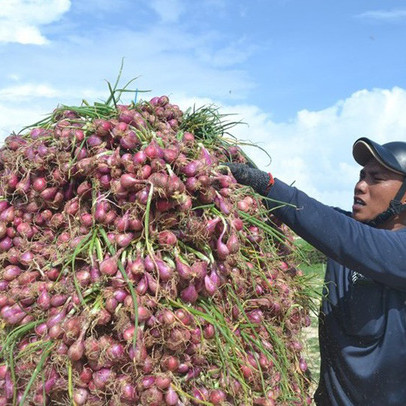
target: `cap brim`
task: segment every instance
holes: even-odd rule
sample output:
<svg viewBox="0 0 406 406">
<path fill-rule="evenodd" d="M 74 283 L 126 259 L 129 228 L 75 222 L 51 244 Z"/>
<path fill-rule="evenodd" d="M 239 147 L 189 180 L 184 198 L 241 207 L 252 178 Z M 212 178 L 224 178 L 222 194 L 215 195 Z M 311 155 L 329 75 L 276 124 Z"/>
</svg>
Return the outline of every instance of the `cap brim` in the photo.
<svg viewBox="0 0 406 406">
<path fill-rule="evenodd" d="M 383 166 L 389 170 L 400 174 L 404 175 L 401 169 L 402 168 L 398 168 L 399 165 L 396 159 L 390 151 L 389 151 L 383 146 L 367 138 L 364 137 L 359 139 L 354 143 L 353 148 L 353 156 L 357 163 L 361 165 L 361 166 L 365 166 L 372 157 L 379 162 Z"/>
</svg>

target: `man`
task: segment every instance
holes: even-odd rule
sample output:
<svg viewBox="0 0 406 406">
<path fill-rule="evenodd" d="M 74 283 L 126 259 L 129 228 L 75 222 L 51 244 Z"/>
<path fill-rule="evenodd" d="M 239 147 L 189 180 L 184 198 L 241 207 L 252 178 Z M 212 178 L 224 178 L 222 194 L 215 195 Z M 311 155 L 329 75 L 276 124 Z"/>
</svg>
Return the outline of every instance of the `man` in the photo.
<svg viewBox="0 0 406 406">
<path fill-rule="evenodd" d="M 270 198 L 266 203 L 275 215 L 300 236 L 329 257 L 325 278 L 325 285 L 319 320 L 319 335 L 321 358 L 321 378 L 314 398 L 317 405 L 326 406 L 374 405 L 381 406 L 406 406 L 406 186 L 406 142 L 393 142 L 380 145 L 366 138 L 360 138 L 353 145 L 353 156 L 362 167 L 359 180 L 355 187 L 352 214 L 326 206 L 264 172 L 242 164 L 227 164 L 238 183 L 252 186 L 257 193 Z M 271 199 L 291 203 L 280 209 Z"/>
</svg>

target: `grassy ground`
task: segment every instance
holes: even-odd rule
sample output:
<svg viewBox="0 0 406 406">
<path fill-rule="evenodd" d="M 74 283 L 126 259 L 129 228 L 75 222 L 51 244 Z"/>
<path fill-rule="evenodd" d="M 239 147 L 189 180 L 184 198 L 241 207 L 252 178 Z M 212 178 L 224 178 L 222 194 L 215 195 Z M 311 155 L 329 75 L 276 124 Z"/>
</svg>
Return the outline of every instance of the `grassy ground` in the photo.
<svg viewBox="0 0 406 406">
<path fill-rule="evenodd" d="M 315 302 L 315 308 L 318 309 L 320 301 L 325 269 L 325 258 L 306 242 L 300 239 L 296 241 L 305 259 L 300 263 L 299 268 L 307 275 L 311 276 L 314 283 L 316 293 Z M 320 363 L 318 337 L 318 317 L 317 313 L 311 313 L 311 326 L 303 330 L 304 337 L 305 349 L 304 353 L 311 373 L 313 384 L 313 392 L 315 389 L 319 379 L 319 371 Z"/>
</svg>

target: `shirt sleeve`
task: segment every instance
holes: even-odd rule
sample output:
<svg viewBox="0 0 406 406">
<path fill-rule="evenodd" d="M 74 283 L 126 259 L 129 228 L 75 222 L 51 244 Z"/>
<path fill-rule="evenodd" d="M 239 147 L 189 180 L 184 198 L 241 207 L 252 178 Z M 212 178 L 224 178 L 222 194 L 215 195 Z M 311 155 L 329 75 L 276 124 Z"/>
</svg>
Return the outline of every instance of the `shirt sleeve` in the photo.
<svg viewBox="0 0 406 406">
<path fill-rule="evenodd" d="M 267 204 L 274 214 L 295 232 L 327 256 L 341 264 L 378 282 L 397 289 L 406 290 L 406 228 L 396 231 L 377 229 L 357 221 L 350 217 L 346 213 L 325 205 L 310 197 L 296 188 L 287 185 L 278 179 L 275 179 L 275 183 L 268 196 Z M 281 202 L 288 203 L 281 206 Z"/>
</svg>

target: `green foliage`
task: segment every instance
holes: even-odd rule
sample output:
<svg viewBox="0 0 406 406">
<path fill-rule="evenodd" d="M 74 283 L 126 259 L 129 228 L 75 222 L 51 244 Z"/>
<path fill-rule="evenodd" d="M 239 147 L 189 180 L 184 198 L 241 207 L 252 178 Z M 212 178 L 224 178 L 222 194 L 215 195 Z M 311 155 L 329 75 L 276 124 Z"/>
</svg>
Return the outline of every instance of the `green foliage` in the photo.
<svg viewBox="0 0 406 406">
<path fill-rule="evenodd" d="M 315 307 L 319 307 L 320 301 L 321 299 L 324 276 L 327 258 L 323 254 L 301 238 L 295 239 L 295 244 L 299 249 L 301 254 L 299 268 L 304 274 L 312 278 L 315 290 L 318 292 L 318 296 L 315 300 Z M 309 369 L 311 373 L 312 383 L 312 391 L 316 389 L 319 379 L 320 357 L 318 335 L 318 313 L 313 313 L 310 315 L 311 319 L 311 326 L 304 330 L 304 335 L 306 344 L 305 349 L 306 358 L 308 362 Z"/>
<path fill-rule="evenodd" d="M 303 239 L 299 238 L 295 240 L 295 244 L 300 250 L 303 257 L 303 262 L 308 265 L 312 267 L 316 265 L 325 264 L 327 260 L 326 256 Z"/>
</svg>

